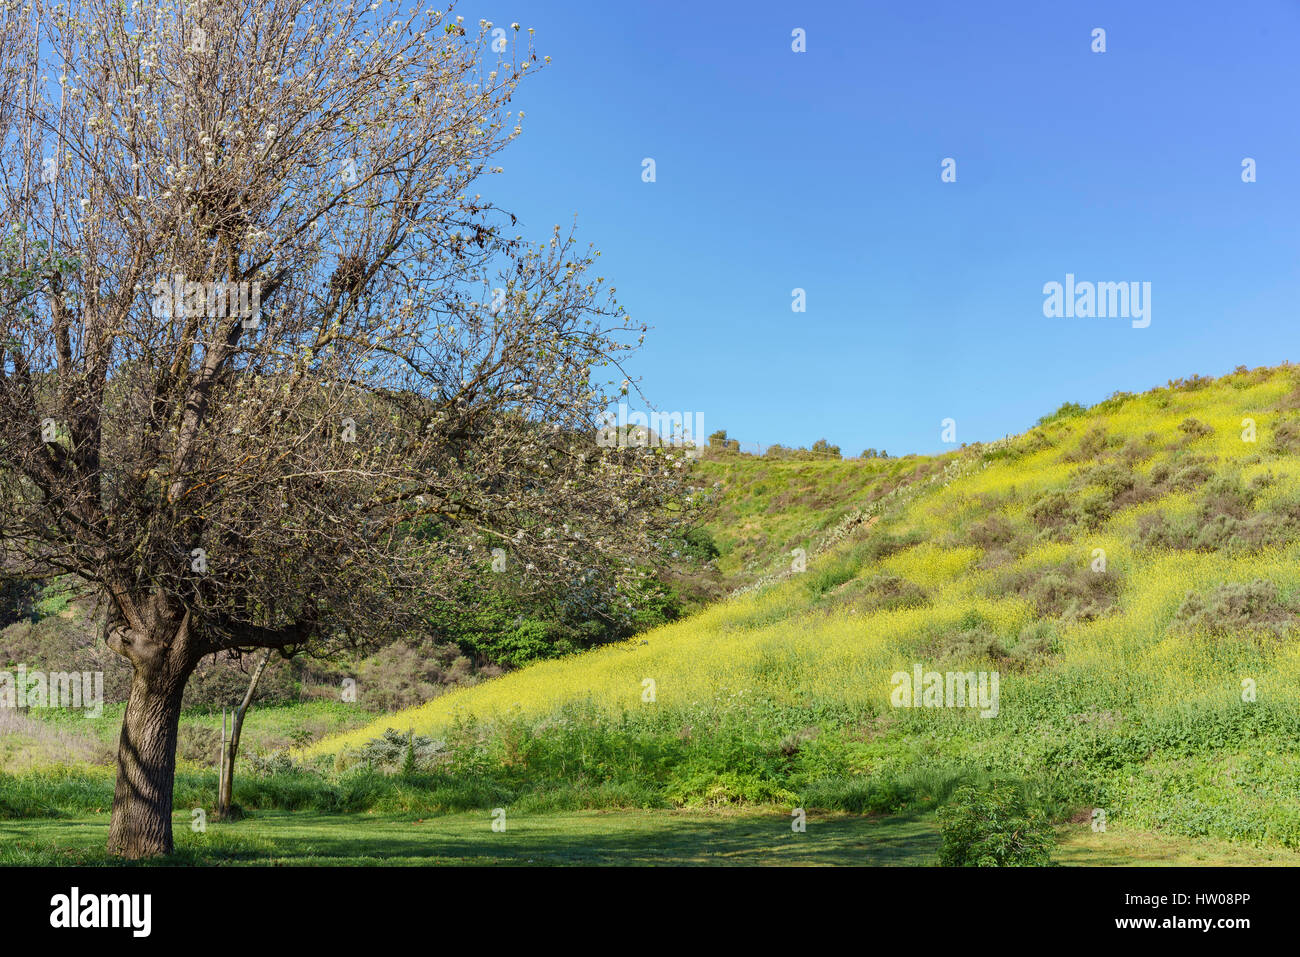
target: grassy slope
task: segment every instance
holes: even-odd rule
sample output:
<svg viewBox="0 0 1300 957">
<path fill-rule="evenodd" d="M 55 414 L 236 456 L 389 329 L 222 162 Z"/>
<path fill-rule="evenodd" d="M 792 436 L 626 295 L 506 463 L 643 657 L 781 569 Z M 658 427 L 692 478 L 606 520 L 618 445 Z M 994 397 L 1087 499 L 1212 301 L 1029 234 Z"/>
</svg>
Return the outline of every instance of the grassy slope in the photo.
<svg viewBox="0 0 1300 957">
<path fill-rule="evenodd" d="M 1292 369 L 1227 376 L 1206 388 L 1157 390 L 1049 424 L 1002 446 L 956 452 L 931 465 L 944 470 L 870 501 L 920 461 L 779 464 L 744 459 L 701 466 L 725 486 L 718 532 L 725 571 L 738 582 L 786 565 L 788 548 L 807 542 L 809 569 L 618 646 L 534 666 L 317 744 L 307 754 L 330 754 L 356 747 L 388 727 L 438 735 L 466 717 L 546 724 L 576 704 L 594 708 L 611 723 L 663 732 L 735 719 L 772 732 L 771 748 L 805 721 L 836 772 L 884 782 L 924 772 L 1013 774 L 1073 807 L 1100 806 L 1125 826 L 1294 848 L 1300 846 L 1300 763 L 1295 756 L 1300 710 L 1300 647 L 1293 639 L 1272 644 L 1203 635 L 1172 627 L 1175 612 L 1188 592 L 1207 592 L 1223 582 L 1271 581 L 1285 597 L 1300 596 L 1300 541 L 1255 551 L 1176 551 L 1138 546 L 1139 516 L 1160 508 L 1177 517 L 1195 508 L 1194 492 L 1167 492 L 1158 499 L 1115 511 L 1095 527 L 1048 540 L 1037 537 L 1008 562 L 988 568 L 986 549 L 970 542 L 970 527 L 996 513 L 1017 529 L 1035 531 L 1027 511 L 1041 492 L 1062 488 L 1075 502 L 1096 489 L 1071 487 L 1084 467 L 1115 458 L 1122 442 L 1147 442 L 1155 452 L 1132 465 L 1140 476 L 1177 456 L 1201 455 L 1218 474 L 1276 477 L 1262 497 L 1265 503 L 1300 491 L 1300 460 L 1271 446 L 1296 399 Z M 1086 568 L 1097 548 L 1104 548 L 1119 592 L 1116 608 L 1092 621 L 1053 620 L 1054 651 L 1009 667 L 974 650 L 945 658 L 946 667 L 1002 668 L 1001 712 L 996 721 L 949 709 L 893 710 L 889 698 L 891 673 L 936 660 L 934 649 L 954 634 L 984 629 L 1014 651 L 1024 627 L 1045 616 L 1005 584 L 1008 575 L 1035 575 L 1048 566 Z M 921 607 L 883 607 L 873 590 L 885 574 L 924 592 Z M 842 517 L 861 505 L 880 518 L 876 527 L 829 535 Z M 885 555 L 879 544 L 885 535 L 920 537 L 919 543 Z M 679 792 L 678 803 L 708 803 L 708 781 Z M 1079 448 L 1098 427 L 1110 438 L 1102 449 Z M 1178 428 L 1189 416 L 1213 428 L 1202 436 Z M 1256 682 L 1258 702 L 1241 702 L 1242 678 Z M 1258 442 L 1241 441 L 1244 417 L 1256 420 Z M 644 679 L 655 681 L 655 702 L 643 701 Z"/>
<path fill-rule="evenodd" d="M 126 705 L 122 704 L 106 706 L 97 718 L 79 710 L 51 710 L 27 715 L 0 714 L 0 774 L 17 774 L 59 766 L 87 766 L 115 767 L 116 749 Z M 268 753 L 291 746 L 297 740 L 314 740 L 362 726 L 373 720 L 369 714 L 339 702 L 313 701 L 300 703 L 254 707 L 248 712 L 240 742 L 245 754 L 254 751 Z M 211 769 L 217 766 L 222 716 L 218 713 L 190 709 L 181 717 L 181 746 L 178 764 L 181 769 Z"/>
<path fill-rule="evenodd" d="M 855 509 L 877 499 L 897 486 L 926 477 L 943 465 L 941 456 L 841 461 L 774 461 L 755 456 L 733 455 L 700 461 L 693 474 L 703 487 L 713 489 L 717 507 L 708 524 L 721 553 L 717 565 L 731 587 L 748 585 L 763 576 L 789 567 L 792 549 L 814 550 L 822 538 Z"/>
</svg>

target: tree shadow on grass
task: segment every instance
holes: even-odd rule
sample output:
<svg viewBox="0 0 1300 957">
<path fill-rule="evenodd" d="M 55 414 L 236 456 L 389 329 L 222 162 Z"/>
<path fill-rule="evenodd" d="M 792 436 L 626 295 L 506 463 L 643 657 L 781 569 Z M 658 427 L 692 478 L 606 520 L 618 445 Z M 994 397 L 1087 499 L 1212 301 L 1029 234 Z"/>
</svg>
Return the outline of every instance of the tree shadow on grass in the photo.
<svg viewBox="0 0 1300 957">
<path fill-rule="evenodd" d="M 888 817 L 809 813 L 804 833 L 793 832 L 790 816 L 778 811 L 714 811 L 623 810 L 511 815 L 507 809 L 505 831 L 493 831 L 490 813 L 456 814 L 420 819 L 399 815 L 354 815 L 280 811 L 256 813 L 236 824 L 209 824 L 205 833 L 191 833 L 188 818 L 176 819 L 177 853 L 156 864 L 178 866 L 266 865 L 369 866 L 655 866 L 659 865 L 908 866 L 936 864 L 939 844 L 938 830 L 931 816 L 898 815 Z M 0 843 L 9 846 L 0 863 L 96 866 L 121 863 L 105 853 L 107 816 L 93 816 L 71 820 L 0 822 Z"/>
<path fill-rule="evenodd" d="M 505 831 L 493 831 L 490 815 L 455 815 L 419 820 L 393 818 L 369 819 L 328 815 L 283 815 L 279 821 L 262 820 L 251 834 L 275 846 L 270 854 L 280 863 L 499 865 L 516 866 L 595 865 L 640 866 L 669 865 L 823 865 L 878 866 L 936 864 L 940 837 L 931 818 L 912 816 L 870 817 L 810 814 L 804 833 L 793 832 L 790 817 L 779 812 L 730 812 L 616 811 L 506 816 Z"/>
</svg>

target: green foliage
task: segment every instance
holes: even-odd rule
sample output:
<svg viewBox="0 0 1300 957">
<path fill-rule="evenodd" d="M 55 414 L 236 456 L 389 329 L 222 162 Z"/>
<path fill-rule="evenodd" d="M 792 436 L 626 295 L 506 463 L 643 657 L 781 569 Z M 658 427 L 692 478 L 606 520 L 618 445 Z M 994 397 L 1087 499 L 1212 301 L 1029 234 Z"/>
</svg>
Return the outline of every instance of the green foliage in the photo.
<svg viewBox="0 0 1300 957">
<path fill-rule="evenodd" d="M 1258 579 L 1249 583 L 1226 583 L 1216 587 L 1206 595 L 1189 594 L 1175 614 L 1174 622 L 1186 628 L 1220 636 L 1232 636 L 1255 632 L 1265 632 L 1279 636 L 1291 631 L 1297 619 L 1294 609 L 1281 600 L 1277 585 Z"/>
<path fill-rule="evenodd" d="M 893 610 L 922 607 L 930 603 L 930 597 L 924 588 L 901 577 L 887 574 L 878 574 L 865 580 L 861 596 L 864 600 L 866 610 Z"/>
<path fill-rule="evenodd" d="M 685 529 L 672 539 L 671 544 L 674 557 L 681 557 L 696 563 L 704 563 L 717 558 L 720 554 L 717 544 L 708 528 L 701 526 L 696 526 Z"/>
<path fill-rule="evenodd" d="M 947 866 L 1043 866 L 1049 864 L 1054 841 L 1054 833 L 1050 820 L 1039 810 L 1030 806 L 1019 789 L 1009 784 L 996 783 L 984 788 L 965 786 L 955 791 L 950 803 L 938 811 L 942 831 L 941 864 Z"/>
<path fill-rule="evenodd" d="M 75 592 L 73 585 L 67 580 L 61 578 L 53 581 L 41 588 L 32 605 L 32 614 L 34 621 L 60 614 L 67 610 L 74 596 Z"/>
<path fill-rule="evenodd" d="M 80 258 L 66 254 L 53 247 L 47 239 L 24 239 L 25 228 L 21 223 L 0 234 L 0 301 L 10 308 L 15 308 L 27 320 L 36 316 L 31 301 L 34 296 L 49 286 L 56 273 L 65 275 L 77 272 L 80 267 Z"/>
<path fill-rule="evenodd" d="M 486 573 L 482 578 L 461 583 L 451 599 L 433 601 L 430 629 L 438 641 L 451 642 L 476 660 L 513 668 L 532 661 L 559 657 L 622 638 L 675 619 L 682 613 L 682 600 L 674 587 L 647 574 L 618 585 L 612 601 L 594 603 L 577 586 L 570 595 L 536 596 L 527 593 L 526 586 L 503 575 Z M 702 555 L 708 553 L 711 541 L 706 531 L 701 530 L 682 538 L 682 546 Z"/>
<path fill-rule="evenodd" d="M 828 565 L 819 567 L 809 572 L 807 578 L 807 586 L 809 595 L 814 599 L 822 597 L 855 577 L 859 568 L 859 564 L 851 558 Z"/>
<path fill-rule="evenodd" d="M 812 446 L 810 451 L 816 455 L 837 458 L 841 458 L 841 448 L 837 445 L 831 445 L 826 439 L 822 438 L 815 441 Z"/>
<path fill-rule="evenodd" d="M 1278 454 L 1293 454 L 1300 453 L 1300 421 L 1290 418 L 1279 420 L 1273 431 L 1273 439 L 1269 450 Z"/>
<path fill-rule="evenodd" d="M 358 763 L 378 770 L 391 772 L 400 770 L 405 777 L 413 774 L 420 768 L 429 768 L 446 750 L 446 742 L 410 732 L 404 733 L 388 728 L 381 738 L 374 739 L 357 753 Z"/>
<path fill-rule="evenodd" d="M 1108 414 L 1117 411 L 1130 401 L 1136 398 L 1134 393 L 1121 390 L 1114 392 L 1111 396 L 1099 403 L 1093 408 L 1093 412 L 1097 414 Z"/>
<path fill-rule="evenodd" d="M 842 458 L 840 446 L 830 445 L 826 439 L 819 439 L 809 448 L 802 447 L 794 448 L 777 443 L 769 446 L 763 451 L 763 458 L 784 461 L 820 461 L 837 460 Z"/>
<path fill-rule="evenodd" d="M 725 429 L 716 431 L 709 436 L 708 440 L 709 446 L 709 450 L 714 453 L 726 453 L 739 454 L 739 441 L 734 439 L 729 439 Z"/>
<path fill-rule="evenodd" d="M 1038 614 L 1045 619 L 1063 618 L 1068 621 L 1090 621 L 1108 614 L 1118 601 L 1122 586 L 1120 575 L 1113 568 L 1103 572 L 1094 571 L 1090 563 L 1074 562 L 1043 568 L 1017 569 L 997 581 L 996 592 L 1018 594 L 1032 601 Z"/>
<path fill-rule="evenodd" d="M 1188 417 L 1178 424 L 1178 429 L 1185 434 L 1187 441 L 1193 441 L 1198 438 L 1212 434 L 1215 430 L 1210 426 L 1192 417 Z"/>
<path fill-rule="evenodd" d="M 1043 416 L 1037 421 L 1036 425 L 1040 426 L 1084 415 L 1088 411 L 1085 407 L 1077 403 L 1071 402 L 1065 402 L 1053 413 Z"/>
<path fill-rule="evenodd" d="M 1141 516 L 1138 523 L 1138 541 L 1145 547 L 1242 553 L 1256 551 L 1267 546 L 1284 544 L 1300 533 L 1300 497 L 1293 494 L 1276 497 L 1264 510 L 1254 510 L 1258 493 L 1269 481 L 1268 476 L 1261 476 L 1244 486 L 1238 477 L 1225 475 L 1216 477 L 1205 485 L 1195 514 L 1170 517 L 1160 510 Z"/>
</svg>

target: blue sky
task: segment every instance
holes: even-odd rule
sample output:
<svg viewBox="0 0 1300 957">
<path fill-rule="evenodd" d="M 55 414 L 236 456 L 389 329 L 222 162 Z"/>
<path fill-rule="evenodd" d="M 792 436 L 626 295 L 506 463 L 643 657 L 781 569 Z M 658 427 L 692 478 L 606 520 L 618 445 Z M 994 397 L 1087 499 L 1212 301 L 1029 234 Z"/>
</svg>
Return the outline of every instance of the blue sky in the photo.
<svg viewBox="0 0 1300 957">
<path fill-rule="evenodd" d="M 535 27 L 535 46 L 553 62 L 523 84 L 524 135 L 502 155 L 506 172 L 484 185 L 491 198 L 520 217 L 525 234 L 537 239 L 578 216 L 579 237 L 603 250 L 601 265 L 630 314 L 654 327 L 632 366 L 660 410 L 702 413 L 708 432 L 721 427 L 744 443 L 806 445 L 823 436 L 853 455 L 870 446 L 896 454 L 942 450 L 940 420 L 954 418 L 960 443 L 1020 432 L 1066 400 L 1093 403 L 1120 389 L 1138 392 L 1172 378 L 1296 360 L 1300 275 L 1300 2 L 1275 0 L 1217 3 L 928 2 L 924 4 L 515 0 L 460 4 L 461 15 Z M 1069 273 L 1081 280 L 1151 282 L 1151 324 L 1139 330 L 1123 319 L 1044 318 L 1043 285 Z M 791 291 L 806 289 L 807 312 L 791 312 Z M 957 181 L 941 182 L 941 160 L 956 160 Z M 793 29 L 806 30 L 807 53 L 791 51 Z M 1257 182 L 1241 182 L 1245 157 L 1257 161 Z M 656 160 L 656 183 L 640 178 L 645 156 Z M 1091 51 L 1096 27 L 1106 30 L 1106 53 Z"/>
</svg>

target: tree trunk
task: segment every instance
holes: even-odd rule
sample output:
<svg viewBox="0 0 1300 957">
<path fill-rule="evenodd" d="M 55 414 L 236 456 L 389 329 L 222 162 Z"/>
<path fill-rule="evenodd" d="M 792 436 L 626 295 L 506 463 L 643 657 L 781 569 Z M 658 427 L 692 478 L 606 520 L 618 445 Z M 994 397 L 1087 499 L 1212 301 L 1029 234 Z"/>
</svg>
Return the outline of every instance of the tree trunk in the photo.
<svg viewBox="0 0 1300 957">
<path fill-rule="evenodd" d="M 108 845 L 110 853 L 133 859 L 170 854 L 173 850 L 172 815 L 177 739 L 183 691 L 190 672 L 178 675 L 166 671 L 150 673 L 137 664 L 119 743 L 116 784 Z"/>
<path fill-rule="evenodd" d="M 231 736 L 227 744 L 221 769 L 216 816 L 219 820 L 229 818 L 233 799 L 233 770 L 238 750 L 244 719 L 252 700 L 261 677 L 271 658 L 272 651 L 268 650 L 257 664 L 253 672 L 245 695 L 241 703 L 234 713 Z"/>
<path fill-rule="evenodd" d="M 108 844 L 109 853 L 132 859 L 170 854 L 173 850 L 172 815 L 178 729 L 184 688 L 200 656 L 188 613 L 172 614 L 166 606 L 166 597 L 158 592 L 149 603 L 128 601 L 132 613 L 129 625 L 119 614 L 109 620 L 108 646 L 133 664 L 133 678 L 118 748 L 117 777 Z M 146 615 L 139 614 L 138 607 L 145 606 Z"/>
</svg>

